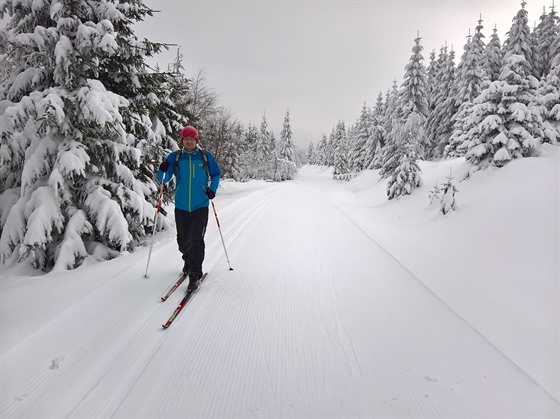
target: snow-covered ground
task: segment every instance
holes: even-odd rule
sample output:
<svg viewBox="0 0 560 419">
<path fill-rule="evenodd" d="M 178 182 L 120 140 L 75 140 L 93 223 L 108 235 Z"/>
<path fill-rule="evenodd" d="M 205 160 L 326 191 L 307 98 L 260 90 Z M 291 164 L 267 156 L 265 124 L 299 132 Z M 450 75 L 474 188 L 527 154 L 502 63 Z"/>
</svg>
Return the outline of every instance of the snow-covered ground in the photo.
<svg viewBox="0 0 560 419">
<path fill-rule="evenodd" d="M 0 417 L 466 417 L 559 417 L 559 387 L 558 186 L 560 177 L 558 148 L 545 146 L 543 157 L 518 160 L 501 169 L 479 172 L 458 185 L 458 210 L 445 217 L 427 200 L 434 183 L 442 184 L 451 169 L 458 178 L 466 168 L 462 160 L 422 163 L 424 187 L 397 201 L 386 201 L 384 181 L 374 172 L 365 172 L 349 183 L 334 182 L 328 169 L 306 166 L 295 181 L 280 183 L 251 182 L 242 184 L 224 182 L 215 202 L 233 270 L 229 271 L 214 219 L 210 219 L 207 235 L 206 282 L 168 331 L 161 328 L 184 293 L 184 286 L 163 304 L 160 300 L 182 267 L 172 231 L 157 235 L 147 280 L 144 276 L 148 249 L 69 272 L 39 276 L 23 267 L 3 269 L 0 285 Z"/>
</svg>

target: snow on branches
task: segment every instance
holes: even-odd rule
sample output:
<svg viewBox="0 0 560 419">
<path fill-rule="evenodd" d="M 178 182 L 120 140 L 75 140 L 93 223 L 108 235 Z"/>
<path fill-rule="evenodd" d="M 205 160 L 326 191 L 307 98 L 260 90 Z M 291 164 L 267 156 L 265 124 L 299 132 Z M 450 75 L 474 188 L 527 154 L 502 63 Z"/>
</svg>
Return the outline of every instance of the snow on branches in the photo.
<svg viewBox="0 0 560 419">
<path fill-rule="evenodd" d="M 157 99 L 168 94 L 165 76 L 148 73 L 144 61 L 147 51 L 157 52 L 161 46 L 136 39 L 131 28 L 132 23 L 151 12 L 141 1 L 120 2 L 84 0 L 80 2 L 5 0 L 1 11 L 8 15 L 7 24 L 0 31 L 0 39 L 8 41 L 0 45 L 0 56 L 11 56 L 13 66 L 8 78 L 0 84 L 0 139 L 1 221 L 0 258 L 2 263 L 25 261 L 40 269 L 70 269 L 80 265 L 86 257 L 107 258 L 137 246 L 153 227 L 154 209 L 150 201 L 154 201 L 158 190 L 151 176 L 163 150 L 158 151 L 158 145 L 172 137 L 176 126 L 159 118 L 179 119 L 171 104 Z"/>
</svg>

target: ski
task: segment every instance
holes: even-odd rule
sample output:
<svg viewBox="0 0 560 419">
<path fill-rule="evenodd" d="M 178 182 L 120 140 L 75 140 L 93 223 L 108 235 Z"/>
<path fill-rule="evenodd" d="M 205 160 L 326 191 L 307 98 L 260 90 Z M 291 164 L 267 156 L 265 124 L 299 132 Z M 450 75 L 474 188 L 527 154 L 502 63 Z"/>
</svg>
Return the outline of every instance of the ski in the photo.
<svg viewBox="0 0 560 419">
<path fill-rule="evenodd" d="M 196 290 L 192 291 L 188 291 L 175 310 L 165 324 L 162 325 L 163 328 L 166 329 L 169 327 L 185 306 L 193 295 L 198 291 L 198 287 Z M 199 287 L 208 275 L 207 273 L 204 273 L 202 277 L 200 278 L 199 283 Z"/>
<path fill-rule="evenodd" d="M 175 283 L 164 296 L 160 297 L 162 301 L 166 301 L 169 297 L 184 281 L 188 276 L 188 274 L 182 273 L 178 279 Z"/>
</svg>

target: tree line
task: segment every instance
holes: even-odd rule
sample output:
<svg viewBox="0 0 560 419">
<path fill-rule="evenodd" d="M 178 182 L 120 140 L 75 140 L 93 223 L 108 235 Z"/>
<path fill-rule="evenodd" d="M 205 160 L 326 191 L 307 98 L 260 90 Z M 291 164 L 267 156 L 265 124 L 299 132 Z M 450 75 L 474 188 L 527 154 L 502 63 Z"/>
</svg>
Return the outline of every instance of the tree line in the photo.
<svg viewBox="0 0 560 419">
<path fill-rule="evenodd" d="M 385 96 L 380 92 L 372 109 L 364 104 L 361 114 L 355 123 L 348 127 L 341 120 L 328 137 L 324 135 L 318 144 L 311 144 L 308 151 L 308 159 L 312 164 L 332 166 L 334 179 L 347 180 L 364 169 L 379 169 L 382 177 L 388 179 L 387 196 L 391 199 L 409 194 L 422 184 L 418 160 L 431 160 L 464 156 L 472 165 L 471 173 L 489 166 L 502 167 L 513 159 L 538 155 L 542 143 L 558 144 L 560 137 L 560 33 L 559 18 L 553 5 L 549 13 L 542 12 L 539 24 L 532 30 L 528 24 L 528 15 L 523 1 L 502 46 L 495 27 L 488 43 L 484 42 L 482 18 L 478 21 L 474 34 L 469 34 L 458 64 L 455 66 L 455 51 L 445 45 L 430 54 L 429 63 L 425 66 L 419 34 L 415 40 L 409 63 L 405 67 L 404 80 L 399 88 L 395 80 Z"/>
</svg>

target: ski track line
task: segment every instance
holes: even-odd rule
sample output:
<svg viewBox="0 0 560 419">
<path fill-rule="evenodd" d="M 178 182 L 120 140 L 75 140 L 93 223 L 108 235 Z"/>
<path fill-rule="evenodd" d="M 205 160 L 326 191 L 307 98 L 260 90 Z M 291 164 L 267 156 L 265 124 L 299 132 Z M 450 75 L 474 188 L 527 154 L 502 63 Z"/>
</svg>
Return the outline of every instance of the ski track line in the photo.
<svg viewBox="0 0 560 419">
<path fill-rule="evenodd" d="M 372 332 L 362 325 L 388 324 L 392 322 L 378 309 L 357 311 L 358 318 L 350 323 L 344 320 L 338 304 L 339 299 L 345 296 L 356 302 L 355 306 L 366 307 L 376 307 L 376 299 L 359 287 L 345 287 L 337 293 L 337 283 L 332 275 L 328 279 L 329 290 L 328 295 L 331 301 L 332 310 L 330 323 L 333 325 L 331 339 L 332 343 L 338 346 L 346 356 L 347 366 L 352 377 L 361 380 L 363 388 L 371 388 L 373 384 L 366 379 L 371 380 L 371 368 L 364 369 L 364 361 L 368 364 L 372 362 L 383 368 L 376 368 L 376 375 L 381 376 L 381 382 L 389 383 L 389 388 L 394 389 L 403 388 L 403 383 L 407 383 L 405 397 L 396 397 L 385 390 L 380 397 L 383 401 L 384 405 L 389 406 L 397 413 L 408 418 L 412 409 L 420 412 L 428 417 L 441 417 L 443 411 L 450 417 L 464 417 L 464 413 L 446 394 L 433 396 L 434 406 L 426 405 L 427 396 L 424 382 L 415 375 L 406 376 L 402 372 L 403 367 L 407 369 L 420 364 L 407 353 L 400 354 L 396 360 L 389 360 L 376 356 L 372 361 L 368 361 L 376 351 L 369 352 L 367 359 L 357 353 L 359 347 L 363 353 L 363 343 L 356 346 L 355 339 L 365 339 Z M 390 342 L 380 340 L 379 333 L 374 333 L 374 341 L 377 346 L 390 347 L 395 346 Z M 374 408 L 370 406 L 371 416 L 377 416 Z M 353 258 L 352 251 L 343 257 Z M 349 227 L 356 228 L 355 223 L 349 223 Z M 365 237 L 366 241 L 370 244 L 370 237 Z M 373 383 L 377 388 L 378 384 Z M 342 214 L 346 220 L 346 215 Z"/>
<path fill-rule="evenodd" d="M 224 371 L 220 371 L 221 379 L 216 379 L 211 387 L 206 387 L 203 392 L 207 399 L 215 397 L 217 392 L 215 388 L 219 387 L 224 381 L 237 371 L 244 365 L 251 361 L 254 357 L 260 354 L 262 359 L 263 347 L 268 343 L 262 326 L 259 321 L 255 325 L 251 325 L 252 321 L 246 321 L 248 329 L 243 330 L 239 330 L 239 334 L 245 335 L 244 339 L 249 339 L 252 334 L 256 331 L 259 337 L 257 346 L 253 345 L 253 350 L 246 356 L 244 356 L 244 350 L 238 353 L 235 358 L 238 362 Z M 243 276 L 238 283 L 242 288 L 246 290 L 243 294 L 243 300 L 237 302 L 230 307 L 231 312 L 236 311 L 241 306 L 250 306 L 254 308 L 257 313 L 265 312 L 270 309 L 270 305 L 264 307 L 255 297 L 255 291 L 252 290 L 246 279 L 247 274 Z M 264 358 L 266 370 L 269 377 L 273 377 L 273 366 L 265 356 Z M 274 383 L 271 378 L 268 385 L 273 394 L 277 394 Z M 252 227 L 246 230 L 247 236 L 257 228 L 254 222 Z M 208 415 L 219 414 L 219 410 L 213 411 L 203 412 Z M 208 406 L 214 406 L 216 403 L 207 403 Z M 232 337 L 232 343 L 235 343 L 235 337 Z M 209 322 L 216 321 L 213 319 L 208 319 Z M 251 368 L 259 368 L 258 364 Z M 226 292 L 232 293 L 231 288 Z M 218 314 L 219 310 L 214 310 Z M 252 330 L 256 325 L 256 330 Z M 235 291 L 239 292 L 239 288 Z"/>
<path fill-rule="evenodd" d="M 230 253 L 235 244 L 236 239 L 243 233 L 247 227 L 254 223 L 254 219 L 263 213 L 260 210 L 276 197 L 282 191 L 276 191 L 272 194 L 266 194 L 256 202 L 246 201 L 250 198 L 253 197 L 254 193 L 246 197 L 238 204 L 237 202 L 226 207 L 223 213 L 217 215 L 222 218 L 221 224 L 227 226 L 222 229 L 225 244 Z M 211 229 L 215 228 L 218 236 L 208 243 L 206 251 L 207 254 L 219 254 L 219 258 L 212 258 L 214 264 L 212 269 L 216 267 L 219 260 L 226 258 L 223 249 L 223 245 L 219 236 L 218 228 L 215 224 Z M 236 216 L 239 210 L 244 211 L 245 216 Z M 247 216 L 248 210 L 253 212 L 252 216 Z M 205 265 L 210 265 L 210 260 L 205 260 Z M 236 220 L 232 223 L 230 222 L 232 217 Z M 274 189 L 278 189 L 284 185 L 280 185 Z M 214 218 L 213 212 L 209 217 Z M 237 208 L 243 205 L 243 208 Z M 209 229 L 207 228 L 207 234 Z"/>
<path fill-rule="evenodd" d="M 117 279 L 131 268 L 127 268 L 122 270 L 101 286 L 68 308 L 24 340 L 2 355 L 4 364 L 13 357 L 17 360 L 20 351 L 35 353 L 32 357 L 34 361 L 19 367 L 17 374 L 28 376 L 19 385 L 10 389 L 3 385 L 3 412 L 14 416 L 18 410 L 26 408 L 21 402 L 30 400 L 32 394 L 39 394 L 35 403 L 41 406 L 50 406 L 48 399 L 60 394 L 62 389 L 68 388 L 68 393 L 73 393 L 81 389 L 85 392 L 89 391 L 88 387 L 100 379 L 95 375 L 83 373 L 92 359 L 101 366 L 114 364 L 114 359 L 122 349 L 122 342 L 133 340 L 139 331 L 129 326 L 142 321 L 135 318 L 136 313 L 141 312 L 146 300 L 146 296 L 153 294 L 159 286 L 155 281 L 148 282 L 151 286 L 145 290 L 142 296 L 136 297 L 131 293 L 126 291 L 129 287 L 137 285 L 136 279 L 122 280 Z M 67 348 L 61 356 L 48 346 L 60 346 L 60 341 L 69 341 Z M 113 336 L 105 341 L 116 342 L 108 350 L 97 343 L 105 340 L 97 338 L 106 335 Z M 49 369 L 40 366 L 45 363 L 43 353 L 51 352 L 52 365 Z M 111 310 L 102 311 L 98 307 L 92 308 L 96 301 L 109 301 L 107 305 Z M 148 316 L 151 320 L 163 307 L 155 306 Z M 119 295 L 131 296 L 127 301 L 122 301 Z M 48 388 L 46 397 L 39 390 Z M 61 323 L 66 323 L 67 327 L 57 327 Z M 84 324 L 89 324 L 88 328 L 79 328 Z M 124 319 L 123 326 L 115 328 Z M 105 294 L 106 298 L 99 298 L 99 294 Z M 76 387 L 71 384 L 75 382 L 81 383 Z M 139 327 L 145 327 L 146 320 Z M 51 385 L 53 380 L 59 384 Z M 84 311 L 84 306 L 91 307 Z M 41 407 L 37 410 L 45 411 Z"/>
<path fill-rule="evenodd" d="M 112 417 L 128 393 L 153 359 L 156 352 L 163 344 L 168 336 L 165 332 L 149 341 L 149 335 L 153 335 L 155 324 L 154 318 L 161 312 L 166 311 L 167 307 L 162 302 L 162 306 L 155 306 L 149 315 L 132 336 L 115 350 L 115 354 L 108 358 L 106 365 L 97 367 L 101 372 L 91 380 L 82 382 L 76 393 L 81 394 L 79 402 L 74 404 L 72 408 L 59 408 L 60 413 L 53 416 L 72 417 L 100 417 L 105 418 Z M 129 352 L 134 351 L 137 347 L 141 348 L 141 352 L 133 357 Z M 150 342 L 148 346 L 142 346 L 146 341 Z M 99 400 L 104 400 L 100 405 Z M 99 392 L 103 394 L 100 398 Z"/>
<path fill-rule="evenodd" d="M 551 394 L 525 371 L 513 360 L 463 317 L 450 306 L 431 289 L 409 269 L 391 253 L 365 231 L 344 209 L 339 203 L 331 199 L 333 205 L 337 207 L 343 215 L 347 218 L 367 237 L 378 247 L 406 271 L 411 279 L 412 279 L 420 285 L 437 301 L 470 329 L 474 332 L 521 373 L 525 377 L 529 380 L 555 402 L 558 403 L 559 401 L 555 396 Z"/>
<path fill-rule="evenodd" d="M 182 335 L 176 335 L 168 359 L 173 366 L 173 372 L 162 371 L 160 380 L 153 384 L 155 405 L 143 407 L 133 406 L 136 397 L 130 397 L 130 401 L 125 401 L 116 416 L 133 416 L 141 412 L 145 415 L 169 416 L 180 410 L 186 416 L 199 416 L 203 413 L 198 410 L 204 405 L 202 402 L 205 395 L 221 383 L 218 377 L 238 371 L 246 360 L 251 358 L 258 349 L 258 340 L 254 334 L 248 335 L 253 344 L 245 346 L 253 348 L 248 353 L 235 350 L 242 345 L 231 345 L 241 337 L 236 334 L 234 324 L 240 320 L 232 315 L 237 309 L 237 304 L 246 304 L 249 297 L 247 292 L 241 292 L 241 301 L 225 306 L 218 304 L 221 310 L 214 310 L 215 305 L 208 308 L 206 317 L 198 316 L 198 310 L 203 306 L 214 303 L 207 298 L 203 301 L 193 299 L 188 319 L 184 319 Z M 201 354 L 203 348 L 210 347 L 220 345 L 215 352 Z M 147 383 L 143 383 L 134 390 L 137 395 L 144 393 Z M 189 397 L 193 392 L 193 388 L 198 396 L 190 402 Z M 223 316 L 229 321 L 224 325 L 219 321 Z M 194 334 L 202 328 L 204 333 Z M 243 291 L 242 287 L 236 287 L 237 291 Z M 222 369 L 224 365 L 228 365 L 227 371 Z M 181 401 L 188 407 L 182 408 Z M 227 350 L 219 350 L 219 348 L 230 348 Z M 246 324 L 252 325 L 253 321 Z"/>
<path fill-rule="evenodd" d="M 114 280 L 133 268 L 135 266 L 128 266 L 118 272 L 113 276 L 104 280 L 103 283 L 96 287 L 90 292 L 82 296 L 78 299 L 72 300 L 71 304 L 63 308 L 57 313 L 50 317 L 47 321 L 43 322 L 40 319 L 33 323 L 33 328 L 30 328 L 26 335 L 21 337 L 18 341 L 13 341 L 9 347 L 3 347 L 1 355 L 9 352 L 13 348 L 25 342 L 25 341 L 43 328 L 48 326 L 50 322 L 53 322 L 62 316 L 69 310 L 73 309 L 96 293 L 101 291 L 104 288 L 111 285 Z"/>
</svg>

